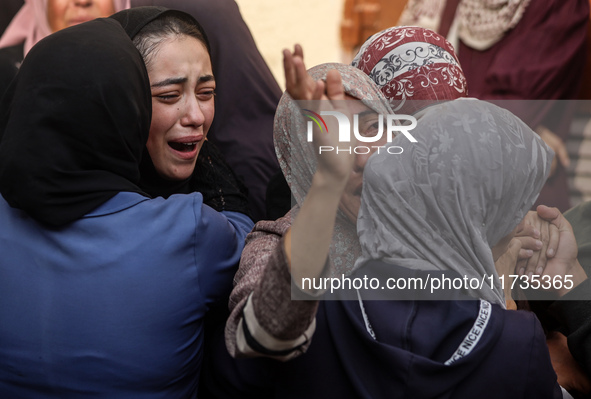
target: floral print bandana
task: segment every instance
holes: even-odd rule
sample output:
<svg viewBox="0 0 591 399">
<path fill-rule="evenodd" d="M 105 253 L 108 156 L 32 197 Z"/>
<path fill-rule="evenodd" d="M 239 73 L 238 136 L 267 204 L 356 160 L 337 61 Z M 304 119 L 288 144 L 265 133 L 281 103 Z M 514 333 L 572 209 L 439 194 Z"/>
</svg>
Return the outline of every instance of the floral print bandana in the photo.
<svg viewBox="0 0 591 399">
<path fill-rule="evenodd" d="M 403 114 L 413 114 L 426 106 L 438 101 L 451 100 L 467 96 L 467 82 L 453 48 L 445 38 L 431 30 L 418 27 L 392 27 L 374 35 L 365 42 L 351 64 L 366 73 L 378 86 L 395 112 Z"/>
</svg>

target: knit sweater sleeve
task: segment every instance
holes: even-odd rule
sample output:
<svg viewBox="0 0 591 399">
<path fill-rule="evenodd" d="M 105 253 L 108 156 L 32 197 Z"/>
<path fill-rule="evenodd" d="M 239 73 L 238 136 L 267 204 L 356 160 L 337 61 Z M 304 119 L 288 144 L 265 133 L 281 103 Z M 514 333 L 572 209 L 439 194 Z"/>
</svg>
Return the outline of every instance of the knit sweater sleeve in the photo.
<svg viewBox="0 0 591 399">
<path fill-rule="evenodd" d="M 284 235 L 291 225 L 292 216 L 290 212 L 286 216 L 275 221 L 262 221 L 256 224 L 246 241 L 239 268 L 234 280 L 234 288 L 230 297 L 230 308 L 231 314 L 227 322 L 225 334 L 227 348 L 233 357 L 249 357 L 264 356 L 284 360 L 291 359 L 306 351 L 310 343 L 311 337 L 315 329 L 315 318 L 318 302 L 309 300 L 305 301 L 291 299 L 292 282 L 283 245 Z"/>
</svg>

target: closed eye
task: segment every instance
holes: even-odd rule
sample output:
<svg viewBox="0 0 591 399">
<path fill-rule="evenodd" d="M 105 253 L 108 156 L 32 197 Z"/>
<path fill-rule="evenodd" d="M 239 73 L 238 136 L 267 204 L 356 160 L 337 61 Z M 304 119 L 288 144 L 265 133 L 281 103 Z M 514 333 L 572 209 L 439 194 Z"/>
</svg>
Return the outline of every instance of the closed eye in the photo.
<svg viewBox="0 0 591 399">
<path fill-rule="evenodd" d="M 207 101 L 211 99 L 215 96 L 215 91 L 213 90 L 207 90 L 197 93 L 198 100 Z"/>
<path fill-rule="evenodd" d="M 179 95 L 175 94 L 163 94 L 161 95 L 157 95 L 153 96 L 155 97 L 159 100 L 165 103 L 174 102 L 177 98 L 178 100 Z"/>
</svg>

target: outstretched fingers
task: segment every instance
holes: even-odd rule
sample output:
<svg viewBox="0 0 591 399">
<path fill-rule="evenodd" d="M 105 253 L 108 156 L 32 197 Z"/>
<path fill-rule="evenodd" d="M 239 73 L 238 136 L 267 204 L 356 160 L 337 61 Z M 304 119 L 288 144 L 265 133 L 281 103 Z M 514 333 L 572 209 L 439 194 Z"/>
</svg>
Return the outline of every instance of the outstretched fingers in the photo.
<svg viewBox="0 0 591 399">
<path fill-rule="evenodd" d="M 327 73 L 326 80 L 326 91 L 327 95 L 330 100 L 345 100 L 345 93 L 340 73 L 336 70 L 332 70 Z"/>
<path fill-rule="evenodd" d="M 314 80 L 307 72 L 303 57 L 303 51 L 300 45 L 295 45 L 293 53 L 287 49 L 283 49 L 283 62 L 286 86 L 286 90 L 294 100 L 305 100 L 320 99 L 319 95 L 320 89 Z"/>
</svg>

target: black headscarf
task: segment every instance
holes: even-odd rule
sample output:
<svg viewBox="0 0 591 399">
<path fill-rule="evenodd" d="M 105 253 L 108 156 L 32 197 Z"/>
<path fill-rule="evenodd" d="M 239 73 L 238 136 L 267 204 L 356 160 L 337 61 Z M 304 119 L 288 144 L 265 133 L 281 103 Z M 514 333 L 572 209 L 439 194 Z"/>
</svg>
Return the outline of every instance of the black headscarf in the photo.
<svg viewBox="0 0 591 399">
<path fill-rule="evenodd" d="M 245 186 L 239 181 L 219 150 L 210 141 L 205 141 L 200 151 L 193 174 L 185 180 L 171 180 L 163 178 L 156 170 L 147 149 L 146 149 L 140 165 L 141 178 L 140 187 L 154 197 L 159 196 L 166 198 L 174 194 L 186 194 L 194 192 L 202 193 L 205 203 L 218 211 L 227 210 L 249 214 L 247 195 Z M 110 17 L 120 23 L 132 40 L 145 27 L 156 19 L 172 15 L 194 26 L 203 36 L 205 46 L 211 59 L 210 45 L 205 31 L 196 19 L 191 15 L 181 11 L 158 7 L 147 6 L 129 9 L 118 12 Z"/>
<path fill-rule="evenodd" d="M 145 7 L 137 7 L 130 9 L 123 10 L 109 17 L 119 22 L 131 39 L 133 39 L 146 25 L 160 17 L 167 15 L 173 15 L 184 20 L 189 23 L 195 26 L 203 36 L 206 48 L 211 59 L 210 44 L 206 33 L 200 23 L 191 15 L 181 11 L 169 9 L 165 7 L 143 6 Z"/>
<path fill-rule="evenodd" d="M 158 18 L 171 14 L 183 19 L 193 25 L 200 31 L 204 38 L 206 47 L 209 55 L 209 43 L 205 32 L 199 23 L 190 15 L 183 12 L 168 9 L 164 7 L 138 7 L 121 11 L 109 17 L 119 22 L 131 40 L 147 25 Z M 181 193 L 186 194 L 197 191 L 191 182 L 191 177 L 184 180 L 172 180 L 163 178 L 156 170 L 152 160 L 146 148 L 140 167 L 141 175 L 140 186 L 147 192 L 154 197 L 159 196 L 166 198 L 173 194 Z"/>
<path fill-rule="evenodd" d="M 229 164 L 249 188 L 249 198 L 255 221 L 270 216 L 264 212 L 267 186 L 271 177 L 276 174 L 280 175 L 288 195 L 281 202 L 291 209 L 290 192 L 279 166 L 273 143 L 273 124 L 275 111 L 282 92 L 257 47 L 250 31 L 241 14 L 235 0 L 131 0 L 131 6 L 163 6 L 184 11 L 192 15 L 198 20 L 209 35 L 213 68 L 213 72 L 216 78 L 216 114 L 208 134 L 208 140 L 216 145 Z M 283 197 L 273 192 L 271 200 Z"/>
<path fill-rule="evenodd" d="M 99 19 L 57 32 L 40 41 L 28 54 L 2 102 L 0 109 L 0 192 L 12 207 L 20 208 L 41 222 L 54 226 L 62 226 L 80 218 L 121 191 L 144 193 L 137 185 L 140 177 L 139 164 L 148 136 L 151 117 L 151 97 L 147 72 L 141 56 L 118 23 L 108 19 Z"/>
</svg>

